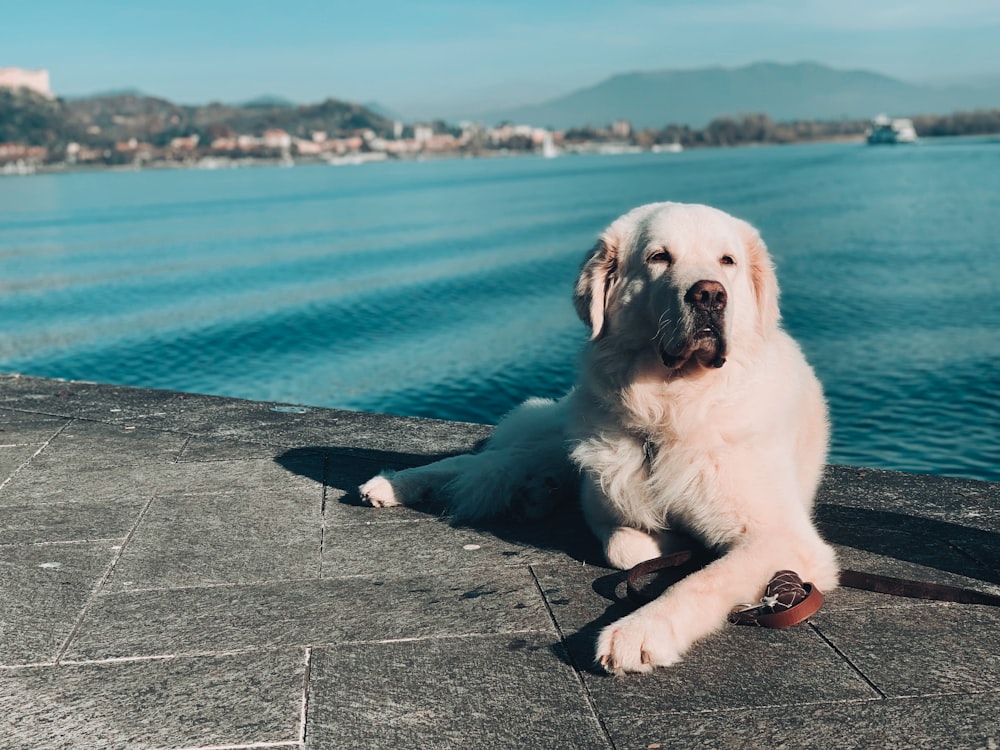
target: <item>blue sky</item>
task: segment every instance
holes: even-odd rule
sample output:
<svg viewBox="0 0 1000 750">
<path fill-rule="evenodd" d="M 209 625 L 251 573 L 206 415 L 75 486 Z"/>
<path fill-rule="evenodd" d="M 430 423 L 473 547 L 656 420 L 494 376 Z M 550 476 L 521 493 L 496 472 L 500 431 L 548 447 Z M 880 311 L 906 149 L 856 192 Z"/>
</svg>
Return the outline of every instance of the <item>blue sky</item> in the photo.
<svg viewBox="0 0 1000 750">
<path fill-rule="evenodd" d="M 845 69 L 868 69 L 916 82 L 938 82 L 1000 77 L 1000 2 L 996 0 L 783 0 L 575 1 L 378 0 L 267 2 L 256 0 L 180 0 L 152 5 L 104 0 L 16 0 L 5 4 L 0 25 L 0 67 L 48 68 L 57 95 L 78 95 L 129 87 L 184 103 L 246 100 L 262 94 L 280 95 L 297 102 L 315 102 L 330 96 L 351 101 L 378 102 L 409 117 L 467 114 L 495 107 L 535 102 L 593 84 L 617 72 L 740 65 L 765 60 L 784 62 L 814 61 Z"/>
</svg>

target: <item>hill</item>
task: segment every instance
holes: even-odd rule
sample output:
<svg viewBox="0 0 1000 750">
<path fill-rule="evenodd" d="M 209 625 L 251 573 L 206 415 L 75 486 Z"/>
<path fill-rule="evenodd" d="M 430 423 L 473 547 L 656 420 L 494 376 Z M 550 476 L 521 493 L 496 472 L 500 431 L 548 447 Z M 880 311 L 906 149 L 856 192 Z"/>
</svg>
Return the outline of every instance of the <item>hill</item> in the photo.
<svg viewBox="0 0 1000 750">
<path fill-rule="evenodd" d="M 63 147 L 70 141 L 79 141 L 87 136 L 83 127 L 68 116 L 66 104 L 60 100 L 48 98 L 28 89 L 10 90 L 0 88 L 0 143 L 17 143 L 51 149 Z"/>
<path fill-rule="evenodd" d="M 63 150 L 68 142 L 76 142 L 90 147 L 105 148 L 132 138 L 155 145 L 163 145 L 175 137 L 197 134 L 204 142 L 221 135 L 244 134 L 259 136 L 267 129 L 280 128 L 295 136 L 309 138 L 313 131 L 324 131 L 333 136 L 372 130 L 381 136 L 392 132 L 392 122 L 360 105 L 332 99 L 316 104 L 296 106 L 277 101 L 256 101 L 248 105 L 229 105 L 214 103 L 202 106 L 179 105 L 161 98 L 130 93 L 122 93 L 69 100 L 48 99 L 25 89 L 14 91 L 0 88 L 0 141 L 45 147 L 55 152 Z"/>
<path fill-rule="evenodd" d="M 480 113 L 473 118 L 491 124 L 506 121 L 558 128 L 604 124 L 619 119 L 629 120 L 637 128 L 660 127 L 670 122 L 701 128 L 716 117 L 761 112 L 778 121 L 856 118 L 866 119 L 884 111 L 897 116 L 996 107 L 1000 99 L 1000 86 L 978 88 L 965 86 L 930 87 L 913 84 L 873 72 L 838 70 L 814 63 L 785 64 L 759 63 L 734 69 L 718 67 L 693 70 L 621 73 L 597 84 L 539 104 Z"/>
<path fill-rule="evenodd" d="M 93 131 L 96 126 L 103 138 L 113 142 L 134 138 L 159 145 L 173 137 L 197 134 L 205 141 L 220 135 L 241 134 L 261 135 L 265 130 L 279 128 L 295 136 L 308 138 L 313 131 L 325 131 L 331 135 L 352 133 L 369 128 L 382 135 L 392 131 L 392 122 L 360 105 L 332 99 L 316 104 L 297 106 L 273 99 L 259 100 L 243 105 L 213 103 L 198 106 L 180 105 L 156 97 L 128 95 L 124 96 L 97 97 L 66 102 L 68 117 Z"/>
</svg>

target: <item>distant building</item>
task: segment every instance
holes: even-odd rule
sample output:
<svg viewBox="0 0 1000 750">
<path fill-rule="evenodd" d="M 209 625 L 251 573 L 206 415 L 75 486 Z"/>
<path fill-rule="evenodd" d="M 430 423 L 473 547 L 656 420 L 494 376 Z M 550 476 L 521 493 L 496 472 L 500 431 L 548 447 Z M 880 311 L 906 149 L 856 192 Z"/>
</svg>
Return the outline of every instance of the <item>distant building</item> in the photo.
<svg viewBox="0 0 1000 750">
<path fill-rule="evenodd" d="M 193 134 L 185 137 L 176 137 L 170 140 L 170 145 L 171 149 L 182 151 L 193 151 L 197 148 L 199 141 L 199 137 L 197 134 Z"/>
<path fill-rule="evenodd" d="M 265 148 L 272 149 L 279 149 L 286 150 L 290 148 L 292 144 L 292 138 L 287 132 L 281 129 L 267 129 L 263 134 L 263 144 Z"/>
<path fill-rule="evenodd" d="M 419 124 L 421 125 L 414 125 L 413 129 L 414 133 L 414 140 L 419 143 L 423 143 L 432 139 L 434 135 L 434 130 L 432 126 Z"/>
<path fill-rule="evenodd" d="M 453 151 L 458 148 L 458 140 L 452 134 L 433 134 L 427 139 L 420 142 L 422 149 L 427 151 L 440 152 Z"/>
<path fill-rule="evenodd" d="M 261 140 L 252 135 L 245 134 L 241 134 L 236 137 L 236 148 L 247 151 L 253 150 L 257 148 L 261 145 Z"/>
<path fill-rule="evenodd" d="M 320 155 L 324 150 L 324 142 L 320 142 L 313 140 L 308 140 L 300 138 L 294 138 L 293 142 L 296 152 L 300 155 Z"/>
<path fill-rule="evenodd" d="M 611 129 L 614 136 L 623 139 L 628 139 L 632 133 L 632 124 L 627 120 L 618 120 L 613 123 Z"/>
<path fill-rule="evenodd" d="M 25 88 L 51 99 L 55 96 L 51 90 L 49 72 L 43 69 L 35 70 L 26 70 L 10 67 L 12 68 L 0 68 L 0 88 L 13 89 Z"/>
<path fill-rule="evenodd" d="M 214 138 L 210 145 L 211 150 L 216 151 L 235 151 L 239 146 L 236 138 L 223 136 L 224 137 Z"/>
<path fill-rule="evenodd" d="M 14 143 L 0 143 L 0 163 L 4 163 L 19 160 L 24 160 L 43 161 L 47 155 L 47 149 L 44 147 L 26 145 Z"/>
</svg>

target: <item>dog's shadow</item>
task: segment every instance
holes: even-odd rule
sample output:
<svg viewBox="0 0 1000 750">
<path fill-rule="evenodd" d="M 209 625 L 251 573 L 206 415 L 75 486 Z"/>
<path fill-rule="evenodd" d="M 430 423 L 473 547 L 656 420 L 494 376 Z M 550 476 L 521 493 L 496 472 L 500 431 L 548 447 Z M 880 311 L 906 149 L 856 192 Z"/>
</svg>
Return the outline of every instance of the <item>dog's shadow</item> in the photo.
<svg viewBox="0 0 1000 750">
<path fill-rule="evenodd" d="M 951 522 L 893 511 L 868 509 L 821 503 L 816 508 L 817 523 L 824 538 L 830 543 L 859 550 L 894 560 L 910 563 L 1000 586 L 1000 569 L 986 551 L 1000 549 L 1000 533 L 961 525 Z"/>
<path fill-rule="evenodd" d="M 573 502 L 559 502 L 545 519 L 533 522 L 516 522 L 508 520 L 495 520 L 463 524 L 467 528 L 482 532 L 516 545 L 563 554 L 580 565 L 574 568 L 596 572 L 590 588 L 608 603 L 601 615 L 575 633 L 567 634 L 563 641 L 552 645 L 552 652 L 567 664 L 581 670 L 603 674 L 603 670 L 590 663 L 596 636 L 600 629 L 633 610 L 634 606 L 623 596 L 625 572 L 608 568 L 599 543 L 587 526 L 574 498 Z M 274 460 L 285 469 L 341 493 L 338 502 L 350 506 L 365 506 L 357 487 L 383 469 L 398 470 L 427 464 L 456 454 L 418 455 L 398 452 L 335 446 L 314 446 L 288 449 Z M 409 509 L 438 518 L 444 523 L 449 523 L 444 504 L 432 499 Z"/>
<path fill-rule="evenodd" d="M 338 503 L 350 506 L 365 506 L 357 487 L 383 469 L 398 470 L 427 464 L 457 453 L 423 454 L 419 455 L 381 450 L 349 448 L 336 446 L 313 446 L 287 450 L 276 458 L 276 462 L 287 470 L 305 477 L 339 493 Z M 488 534 L 515 545 L 562 553 L 577 562 L 600 566 L 605 565 L 601 547 L 586 525 L 576 502 L 567 492 L 566 498 L 557 502 L 545 518 L 536 522 L 520 522 L 504 519 L 465 523 L 460 526 Z M 440 518 L 442 522 L 449 523 L 446 506 L 438 498 L 430 498 L 418 505 L 410 506 L 409 510 Z M 469 447 L 475 451 L 478 445 Z"/>
<path fill-rule="evenodd" d="M 816 518 L 824 536 L 831 543 L 1000 586 L 1000 571 L 987 560 L 979 559 L 971 550 L 1000 549 L 999 533 L 904 513 L 819 503 Z M 601 630 L 637 608 L 624 594 L 625 572 L 607 568 L 599 543 L 588 528 L 575 501 L 558 504 L 549 516 L 538 522 L 489 521 L 463 525 L 517 545 L 562 553 L 594 573 L 589 588 L 607 604 L 599 615 L 552 647 L 553 652 L 568 664 L 581 671 L 605 674 L 592 660 L 594 645 Z M 342 493 L 338 502 L 352 506 L 365 506 L 356 487 L 384 468 L 398 470 L 430 463 L 456 453 L 429 455 L 335 446 L 319 446 L 289 449 L 275 459 L 283 468 Z M 410 509 L 448 521 L 445 505 L 433 500 Z M 663 591 L 678 575 L 668 573 L 653 584 Z"/>
</svg>

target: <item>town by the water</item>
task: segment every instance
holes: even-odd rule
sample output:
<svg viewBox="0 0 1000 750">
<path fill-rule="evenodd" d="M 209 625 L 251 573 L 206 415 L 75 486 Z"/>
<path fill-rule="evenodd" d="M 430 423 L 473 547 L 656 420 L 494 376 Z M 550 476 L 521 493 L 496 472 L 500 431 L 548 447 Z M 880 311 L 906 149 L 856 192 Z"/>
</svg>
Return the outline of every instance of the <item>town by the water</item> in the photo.
<svg viewBox="0 0 1000 750">
<path fill-rule="evenodd" d="M 190 107 L 133 92 L 64 100 L 53 91 L 48 71 L 3 67 L 0 71 L 0 175 L 87 168 L 230 167 L 265 164 L 323 163 L 345 165 L 391 160 L 439 157 L 473 157 L 536 154 L 549 158 L 569 153 L 676 152 L 691 148 L 833 140 L 865 140 L 872 143 L 915 142 L 919 137 L 1000 133 L 1000 109 L 953 114 L 857 120 L 775 122 L 764 113 L 717 117 L 701 129 L 678 123 L 640 129 L 623 119 L 559 130 L 530 123 L 428 122 L 404 123 L 363 106 L 332 99 L 310 106 L 263 100 L 242 105 L 211 104 Z"/>
</svg>

